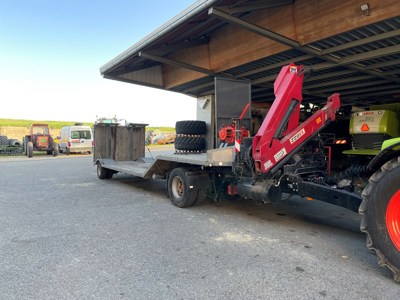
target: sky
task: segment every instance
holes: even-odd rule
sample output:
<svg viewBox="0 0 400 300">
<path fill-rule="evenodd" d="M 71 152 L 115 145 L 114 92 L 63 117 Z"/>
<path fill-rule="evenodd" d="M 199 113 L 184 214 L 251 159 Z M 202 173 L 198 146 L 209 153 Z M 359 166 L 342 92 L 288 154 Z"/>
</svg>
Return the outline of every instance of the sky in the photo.
<svg viewBox="0 0 400 300">
<path fill-rule="evenodd" d="M 195 119 L 196 111 L 196 99 L 181 94 L 105 79 L 100 75 L 99 68 L 192 4 L 196 0 L 156 0 L 150 1 L 132 0 L 0 0 L 0 118 L 17 119 L 94 122 L 97 117 L 115 117 L 137 123 L 146 123 L 152 126 L 173 126 L 177 120 Z"/>
</svg>

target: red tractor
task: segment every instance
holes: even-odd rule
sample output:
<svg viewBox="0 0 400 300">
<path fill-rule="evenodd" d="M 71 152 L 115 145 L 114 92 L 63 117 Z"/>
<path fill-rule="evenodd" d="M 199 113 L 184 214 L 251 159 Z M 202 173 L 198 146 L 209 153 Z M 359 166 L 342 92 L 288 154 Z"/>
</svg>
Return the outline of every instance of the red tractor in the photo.
<svg viewBox="0 0 400 300">
<path fill-rule="evenodd" d="M 30 129 L 29 134 L 24 137 L 23 142 L 24 151 L 28 157 L 33 157 L 33 151 L 46 151 L 48 155 L 52 154 L 54 156 L 58 156 L 59 152 L 57 143 L 55 143 L 53 139 L 49 133 L 49 129 L 47 124 L 32 124 Z"/>
</svg>

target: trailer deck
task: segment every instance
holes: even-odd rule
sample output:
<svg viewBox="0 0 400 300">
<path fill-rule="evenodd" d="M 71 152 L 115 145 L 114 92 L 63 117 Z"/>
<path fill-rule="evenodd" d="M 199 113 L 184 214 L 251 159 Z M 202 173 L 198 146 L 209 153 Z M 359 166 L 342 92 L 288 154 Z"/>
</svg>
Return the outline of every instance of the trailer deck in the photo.
<svg viewBox="0 0 400 300">
<path fill-rule="evenodd" d="M 171 163 L 178 164 L 187 164 L 203 166 L 209 166 L 211 162 L 207 158 L 207 153 L 197 153 L 195 154 L 170 154 L 160 155 L 154 158 L 144 157 L 139 159 L 135 161 L 116 161 L 112 159 L 100 159 L 98 160 L 104 168 L 112 170 L 126 174 L 135 176 L 143 178 L 151 178 L 153 174 L 162 173 L 165 165 L 170 165 Z"/>
<path fill-rule="evenodd" d="M 96 124 L 94 132 L 95 147 L 94 148 L 94 164 L 99 164 L 104 168 L 114 171 L 143 178 L 165 177 L 166 173 L 176 167 L 189 165 L 193 166 L 212 167 L 231 167 L 234 159 L 234 150 L 233 146 L 217 149 L 207 150 L 207 152 L 171 153 L 164 153 L 154 157 L 145 157 L 145 151 L 144 136 L 146 124 L 133 124 L 126 126 L 118 126 L 114 124 Z"/>
</svg>

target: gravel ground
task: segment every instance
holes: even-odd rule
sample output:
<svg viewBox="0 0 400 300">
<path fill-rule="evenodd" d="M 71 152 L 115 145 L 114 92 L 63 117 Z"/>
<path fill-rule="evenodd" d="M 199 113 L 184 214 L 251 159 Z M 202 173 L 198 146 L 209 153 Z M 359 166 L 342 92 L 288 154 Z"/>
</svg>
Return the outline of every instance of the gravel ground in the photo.
<svg viewBox="0 0 400 300">
<path fill-rule="evenodd" d="M 91 156 L 69 155 L 55 158 L 49 156 L 0 158 L 1 189 L 0 194 L 0 299 L 398 299 L 400 286 L 393 281 L 390 272 L 378 266 L 376 257 L 365 248 L 365 236 L 359 230 L 360 216 L 347 210 L 316 201 L 307 201 L 294 197 L 275 205 L 258 206 L 249 201 L 241 200 L 234 202 L 211 203 L 186 209 L 173 207 L 166 195 L 165 182 L 161 180 L 144 180 L 119 174 L 110 180 L 98 180 Z"/>
</svg>

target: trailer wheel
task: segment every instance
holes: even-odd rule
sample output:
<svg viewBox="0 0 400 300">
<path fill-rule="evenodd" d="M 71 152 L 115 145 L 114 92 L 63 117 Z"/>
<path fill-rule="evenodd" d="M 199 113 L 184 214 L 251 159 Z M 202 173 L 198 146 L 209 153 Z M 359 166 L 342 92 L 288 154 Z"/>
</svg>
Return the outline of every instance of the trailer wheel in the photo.
<svg viewBox="0 0 400 300">
<path fill-rule="evenodd" d="M 190 185 L 189 178 L 183 168 L 176 168 L 172 170 L 168 179 L 168 195 L 171 200 L 172 204 L 178 207 L 183 208 L 191 206 L 195 203 L 197 196 L 197 191 L 191 190 Z"/>
<path fill-rule="evenodd" d="M 26 153 L 29 158 L 33 157 L 33 144 L 32 142 L 28 142 L 27 145 Z"/>
<path fill-rule="evenodd" d="M 175 149 L 179 150 L 194 151 L 200 151 L 205 150 L 206 146 L 206 143 L 205 138 L 201 137 L 185 137 L 177 136 L 175 140 Z"/>
<path fill-rule="evenodd" d="M 102 167 L 100 163 L 98 163 L 97 166 L 97 175 L 99 179 L 108 179 L 112 178 L 112 177 L 114 173 L 112 170 Z"/>
<path fill-rule="evenodd" d="M 392 160 L 383 165 L 381 169 L 372 175 L 367 185 L 362 194 L 363 199 L 359 211 L 362 216 L 361 230 L 367 234 L 367 245 L 368 249 L 373 250 L 378 256 L 380 266 L 385 266 L 393 272 L 394 280 L 400 283 L 400 157 Z"/>
<path fill-rule="evenodd" d="M 190 120 L 188 121 L 177 121 L 175 125 L 175 128 L 176 134 L 198 135 L 202 135 L 206 133 L 207 130 L 206 123 L 207 122 L 195 120 Z"/>
</svg>

